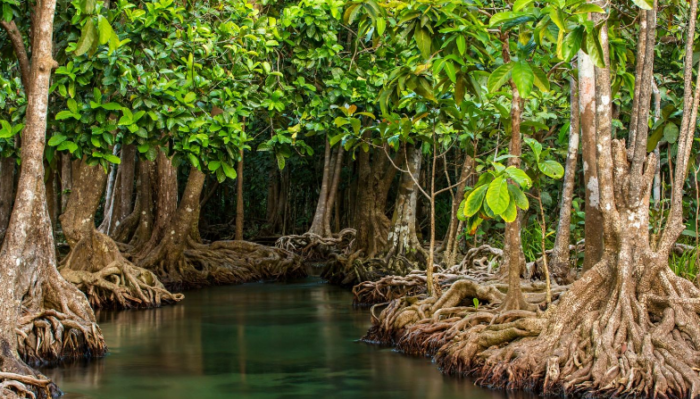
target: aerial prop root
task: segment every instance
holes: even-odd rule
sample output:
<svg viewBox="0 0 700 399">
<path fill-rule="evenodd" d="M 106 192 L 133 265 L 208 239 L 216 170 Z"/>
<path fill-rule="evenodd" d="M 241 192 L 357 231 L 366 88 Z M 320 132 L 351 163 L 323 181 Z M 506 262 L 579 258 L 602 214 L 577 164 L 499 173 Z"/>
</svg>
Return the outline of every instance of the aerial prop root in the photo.
<svg viewBox="0 0 700 399">
<path fill-rule="evenodd" d="M 182 294 L 169 292 L 154 273 L 148 270 L 134 265 L 123 256 L 116 244 L 112 239 L 100 232 L 94 231 L 91 237 L 81 240 L 63 261 L 59 269 L 65 279 L 74 284 L 86 294 L 91 305 L 95 308 L 117 308 L 121 309 L 158 307 L 164 304 L 173 304 L 185 298 Z M 85 269 L 81 262 L 103 262 L 104 266 L 93 272 Z"/>
<path fill-rule="evenodd" d="M 691 283 L 676 276 L 666 267 L 657 270 L 658 279 L 652 279 L 651 290 L 641 295 L 626 284 L 610 284 L 611 278 L 589 273 L 572 287 L 571 292 L 560 299 L 559 303 L 543 314 L 488 321 L 466 328 L 449 339 L 437 352 L 435 360 L 446 373 L 464 375 L 477 375 L 479 384 L 506 389 L 530 389 L 547 394 L 584 393 L 609 396 L 636 395 L 651 397 L 697 397 L 700 393 L 700 343 L 699 292 Z"/>
<path fill-rule="evenodd" d="M 106 347 L 102 333 L 95 321 L 86 298 L 72 284 L 61 278 L 56 269 L 52 269 L 51 275 L 33 288 L 26 296 L 22 304 L 22 312 L 16 328 L 18 342 L 17 350 L 21 358 L 29 365 L 40 365 L 53 364 L 67 360 L 89 357 L 102 357 L 106 352 Z"/>
<path fill-rule="evenodd" d="M 289 235 L 280 237 L 275 244 L 276 247 L 292 252 L 297 253 L 305 259 L 328 258 L 331 253 L 345 253 L 356 236 L 356 230 L 351 228 L 346 228 L 335 234 L 326 237 L 313 233 L 308 232 L 300 235 Z"/>
</svg>

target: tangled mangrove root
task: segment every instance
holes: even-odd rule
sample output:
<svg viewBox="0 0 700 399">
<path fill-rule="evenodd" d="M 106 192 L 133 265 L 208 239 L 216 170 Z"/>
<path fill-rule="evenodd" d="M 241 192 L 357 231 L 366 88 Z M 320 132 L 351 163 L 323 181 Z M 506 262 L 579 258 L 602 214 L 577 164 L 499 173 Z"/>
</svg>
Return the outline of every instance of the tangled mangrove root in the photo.
<svg viewBox="0 0 700 399">
<path fill-rule="evenodd" d="M 4 372 L 0 371 L 0 398 L 7 399 L 32 398 L 30 399 L 41 398 L 41 399 L 48 398 L 57 397 L 59 394 L 58 388 L 49 379 L 25 366 L 17 365 L 14 369 L 20 368 L 23 369 L 21 373 L 15 372 Z"/>
<path fill-rule="evenodd" d="M 282 249 L 295 253 L 299 255 L 306 260 L 313 260 L 328 259 L 334 254 L 341 254 L 346 253 L 348 249 L 354 241 L 356 234 L 356 230 L 351 228 L 347 228 L 329 237 L 323 237 L 317 234 L 308 232 L 301 235 L 289 235 L 281 237 L 276 241 L 275 246 Z"/>
<path fill-rule="evenodd" d="M 404 276 L 396 275 L 385 276 L 375 281 L 365 281 L 353 286 L 353 304 L 357 306 L 368 306 L 379 303 L 383 303 L 406 296 L 418 296 L 426 293 L 426 272 L 422 270 L 414 270 Z M 454 282 L 463 279 L 482 282 L 488 282 L 498 279 L 492 262 L 485 256 L 479 256 L 485 251 L 495 254 L 494 259 L 496 265 L 502 251 L 488 246 L 471 249 L 460 264 L 443 270 L 434 274 L 435 281 L 442 292 L 446 291 Z"/>
<path fill-rule="evenodd" d="M 493 316 L 497 315 L 499 306 L 506 299 L 507 285 L 496 281 L 485 282 L 454 275 L 448 289 L 443 288 L 444 294 L 429 298 L 424 294 L 404 297 L 391 301 L 377 318 L 372 307 L 373 325 L 363 340 L 375 343 L 398 345 L 402 341 L 401 348 L 410 353 L 432 354 L 434 349 L 421 348 L 423 343 L 418 344 L 405 337 L 437 333 L 466 318 L 477 315 L 480 319 L 487 313 Z M 535 309 L 545 301 L 545 283 L 524 281 L 521 285 L 526 301 Z M 569 287 L 565 286 L 555 286 L 552 291 L 553 297 L 557 298 Z M 503 312 L 501 314 L 521 314 L 517 312 L 534 313 L 528 309 L 523 311 Z M 457 330 L 473 321 L 466 321 L 456 326 Z M 418 335 L 414 330 L 422 330 Z M 433 339 L 426 336 L 425 340 Z"/>
<path fill-rule="evenodd" d="M 34 288 L 23 300 L 21 313 L 16 330 L 18 342 L 17 350 L 21 358 L 30 366 L 47 365 L 74 359 L 90 357 L 102 357 L 106 352 L 106 346 L 100 328 L 96 323 L 84 295 L 69 283 L 62 279 L 54 268 L 55 276 Z"/>
<path fill-rule="evenodd" d="M 304 276 L 306 272 L 301 257 L 289 251 L 245 241 L 219 241 L 209 244 L 203 244 L 187 237 L 184 250 L 165 240 L 146 257 L 137 261 L 140 266 L 152 271 L 158 276 L 165 286 L 172 290 L 180 290 L 198 288 L 209 285 L 238 284 L 261 280 L 280 280 Z"/>
<path fill-rule="evenodd" d="M 588 394 L 604 396 L 687 397 L 696 398 L 700 393 L 700 291 L 690 282 L 677 276 L 667 267 L 638 267 L 638 279 L 619 284 L 613 282 L 624 280 L 604 260 L 571 286 L 553 286 L 554 303 L 544 312 L 529 310 L 499 311 L 498 304 L 506 295 L 497 282 L 482 284 L 467 280 L 456 281 L 440 298 L 405 297 L 391 301 L 378 317 L 373 313 L 373 326 L 363 340 L 375 343 L 392 344 L 406 354 L 433 356 L 442 371 L 449 374 L 476 376 L 479 384 L 507 390 L 530 390 L 545 394 Z M 544 294 L 537 283 L 522 287 L 528 303 L 540 303 Z M 478 298 L 479 306 L 468 305 L 471 298 Z"/>
<path fill-rule="evenodd" d="M 61 263 L 59 270 L 64 278 L 75 285 L 86 294 L 91 305 L 95 308 L 116 308 L 121 309 L 158 307 L 164 304 L 173 304 L 185 298 L 182 294 L 169 292 L 153 273 L 145 269 L 135 266 L 122 255 L 115 241 L 104 234 L 94 230 L 90 235 L 78 242 L 69 254 Z"/>
</svg>

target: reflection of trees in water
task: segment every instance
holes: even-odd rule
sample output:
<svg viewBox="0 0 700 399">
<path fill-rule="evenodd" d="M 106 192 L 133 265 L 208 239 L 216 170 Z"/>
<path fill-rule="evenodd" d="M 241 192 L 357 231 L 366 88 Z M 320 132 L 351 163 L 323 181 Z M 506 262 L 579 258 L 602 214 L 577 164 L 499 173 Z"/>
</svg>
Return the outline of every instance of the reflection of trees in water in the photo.
<svg viewBox="0 0 700 399">
<path fill-rule="evenodd" d="M 179 305 L 147 310 L 103 311 L 98 312 L 97 316 L 110 352 L 107 358 L 65 364 L 60 367 L 45 370 L 48 376 L 60 383 L 62 379 L 70 380 L 74 384 L 86 386 L 100 386 L 107 375 L 132 375 L 136 371 L 148 374 L 177 374 L 198 375 L 202 374 L 201 321 L 201 308 Z"/>
</svg>

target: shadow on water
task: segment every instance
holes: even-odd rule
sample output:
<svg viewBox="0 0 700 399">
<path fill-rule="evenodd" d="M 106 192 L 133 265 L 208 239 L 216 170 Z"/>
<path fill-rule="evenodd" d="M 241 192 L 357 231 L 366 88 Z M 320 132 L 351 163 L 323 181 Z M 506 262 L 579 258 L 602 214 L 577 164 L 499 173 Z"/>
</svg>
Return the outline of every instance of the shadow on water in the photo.
<svg viewBox="0 0 700 399">
<path fill-rule="evenodd" d="M 469 381 L 444 377 L 429 360 L 406 357 L 391 350 L 356 342 L 369 326 L 368 310 L 352 309 L 350 292 L 324 283 L 315 276 L 292 283 L 251 284 L 240 286 L 216 287 L 188 293 L 185 301 L 175 306 L 143 311 L 102 312 L 98 317 L 111 352 L 106 358 L 43 371 L 57 382 L 69 399 L 147 398 L 151 399 L 278 398 L 331 397 L 336 398 L 420 398 L 529 399 L 533 396 L 489 391 L 476 387 Z"/>
</svg>

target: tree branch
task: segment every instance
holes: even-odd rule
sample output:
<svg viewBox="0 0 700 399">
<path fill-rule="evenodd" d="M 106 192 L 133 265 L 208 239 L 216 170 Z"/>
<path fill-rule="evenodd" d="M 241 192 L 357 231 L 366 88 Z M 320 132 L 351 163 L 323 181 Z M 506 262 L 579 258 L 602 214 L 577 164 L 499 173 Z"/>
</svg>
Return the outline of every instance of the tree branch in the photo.
<svg viewBox="0 0 700 399">
<path fill-rule="evenodd" d="M 27 52 L 23 40 L 22 36 L 15 23 L 14 20 L 7 22 L 4 20 L 0 20 L 0 24 L 5 30 L 11 42 L 19 63 L 22 83 L 25 90 L 25 93 L 28 97 L 28 93 L 30 85 L 30 64 Z"/>
</svg>

